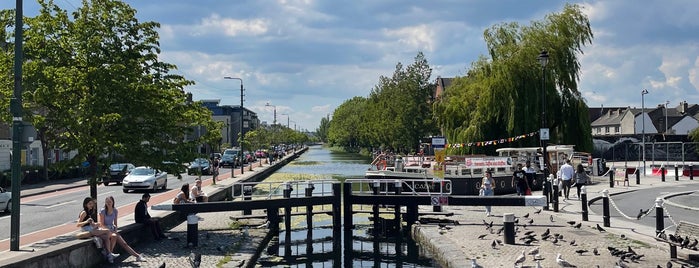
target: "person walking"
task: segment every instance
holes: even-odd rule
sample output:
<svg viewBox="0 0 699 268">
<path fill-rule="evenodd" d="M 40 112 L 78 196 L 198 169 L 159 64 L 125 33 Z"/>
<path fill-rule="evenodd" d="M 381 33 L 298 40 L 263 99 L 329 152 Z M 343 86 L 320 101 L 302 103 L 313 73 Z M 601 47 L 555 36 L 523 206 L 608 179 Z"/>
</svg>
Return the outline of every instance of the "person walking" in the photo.
<svg viewBox="0 0 699 268">
<path fill-rule="evenodd" d="M 536 171 L 531 165 L 531 161 L 529 160 L 527 160 L 524 167 L 521 169 L 524 171 L 528 186 L 531 190 L 531 187 L 535 185 L 534 183 L 536 176 Z"/>
<path fill-rule="evenodd" d="M 560 171 L 560 176 L 562 180 L 562 186 L 564 193 L 564 200 L 565 200 L 569 199 L 569 195 L 570 189 L 575 172 L 575 171 L 571 163 L 570 159 L 566 159 L 565 164 L 561 166 Z"/>
<path fill-rule="evenodd" d="M 513 174 L 512 179 L 512 187 L 516 187 L 517 194 L 518 196 L 522 196 L 526 195 L 527 189 L 530 189 L 528 181 L 526 177 L 525 176 L 525 172 L 522 167 L 522 164 L 517 164 L 517 166 Z"/>
<path fill-rule="evenodd" d="M 146 260 L 142 255 L 138 253 L 131 247 L 128 244 L 123 238 L 117 231 L 118 211 L 115 207 L 115 202 L 113 196 L 108 196 L 105 200 L 105 204 L 103 209 L 100 212 L 98 216 L 99 222 L 102 227 L 111 231 L 111 242 L 108 246 L 110 252 L 114 252 L 115 245 L 118 243 L 121 246 L 132 256 L 136 257 L 136 261 L 140 262 Z"/>
<path fill-rule="evenodd" d="M 487 172 L 486 170 L 486 175 L 482 180 L 481 186 L 480 189 L 480 196 L 492 196 L 494 195 L 495 183 L 494 179 L 492 177 L 492 171 L 488 170 Z M 486 215 L 488 218 L 491 214 L 491 206 L 485 206 L 486 211 Z"/>
<path fill-rule="evenodd" d="M 134 219 L 136 223 L 143 224 L 149 228 L 155 240 L 158 241 L 167 238 L 163 232 L 158 219 L 153 218 L 149 215 L 147 207 L 147 203 L 150 199 L 150 193 L 143 193 L 141 200 L 137 204 L 135 208 L 134 215 Z"/>
<path fill-rule="evenodd" d="M 589 177 L 584 169 L 583 165 L 582 164 L 578 164 L 576 168 L 576 171 L 574 175 L 575 180 L 576 194 L 577 199 L 580 199 L 581 189 L 581 188 L 589 182 Z"/>
</svg>

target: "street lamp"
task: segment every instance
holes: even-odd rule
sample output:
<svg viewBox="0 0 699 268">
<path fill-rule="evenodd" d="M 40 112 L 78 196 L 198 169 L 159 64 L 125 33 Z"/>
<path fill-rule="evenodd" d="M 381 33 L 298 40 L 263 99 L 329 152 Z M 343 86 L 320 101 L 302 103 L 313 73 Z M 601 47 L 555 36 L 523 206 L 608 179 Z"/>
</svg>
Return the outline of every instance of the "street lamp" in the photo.
<svg viewBox="0 0 699 268">
<path fill-rule="evenodd" d="M 277 124 L 276 123 L 276 106 L 274 105 L 269 104 L 271 103 L 266 103 L 265 107 L 266 106 L 267 107 L 271 107 L 269 106 L 273 107 L 274 111 L 274 118 L 272 126 L 273 125 Z"/>
<path fill-rule="evenodd" d="M 540 142 L 543 152 L 543 167 L 542 171 L 545 184 L 545 188 L 550 195 L 550 192 L 548 183 L 548 164 L 547 157 L 548 159 L 547 150 L 547 140 L 549 140 L 549 128 L 547 127 L 546 114 L 546 105 L 545 76 L 545 68 L 548 62 L 549 55 L 546 50 L 542 50 L 537 58 L 541 66 L 542 72 L 541 97 L 541 112 L 539 136 Z M 557 206 L 555 203 L 553 208 L 557 211 Z M 548 200 L 545 207 L 548 210 Z"/>
<path fill-rule="evenodd" d="M 243 151 L 243 140 L 245 132 L 244 131 L 244 123 L 243 125 L 244 119 L 243 114 L 244 110 L 243 105 L 243 91 L 244 93 L 243 81 L 241 78 L 231 77 L 226 76 L 228 77 L 224 77 L 224 79 L 229 79 L 238 80 L 241 82 L 240 91 L 240 134 L 241 132 L 239 145 L 240 149 L 240 159 L 239 157 L 241 164 L 241 176 L 244 172 L 244 168 L 242 163 Z"/>
<path fill-rule="evenodd" d="M 649 93 L 648 89 L 643 89 L 641 93 L 642 97 L 642 112 L 641 116 L 642 122 L 642 148 L 641 146 L 642 152 L 643 170 L 645 175 L 646 160 L 645 157 L 645 114 L 644 99 L 644 95 Z"/>
<path fill-rule="evenodd" d="M 288 116 L 287 117 L 287 128 L 289 128 L 289 123 L 290 119 L 289 114 L 285 113 L 281 114 L 284 115 Z"/>
</svg>

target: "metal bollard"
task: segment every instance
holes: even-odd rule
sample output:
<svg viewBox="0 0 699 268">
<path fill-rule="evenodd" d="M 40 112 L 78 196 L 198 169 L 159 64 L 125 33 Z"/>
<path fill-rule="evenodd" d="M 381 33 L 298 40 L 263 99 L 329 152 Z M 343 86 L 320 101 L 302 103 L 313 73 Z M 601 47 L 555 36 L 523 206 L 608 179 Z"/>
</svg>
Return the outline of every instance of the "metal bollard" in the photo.
<svg viewBox="0 0 699 268">
<path fill-rule="evenodd" d="M 665 172 L 666 170 L 664 166 L 665 165 L 661 166 L 660 170 L 661 174 L 661 181 L 664 182 L 665 182 L 665 178 L 666 176 Z"/>
<path fill-rule="evenodd" d="M 610 218 L 609 199 L 609 191 L 606 189 L 602 191 L 603 197 L 603 226 L 606 227 L 610 227 Z"/>
<path fill-rule="evenodd" d="M 582 218 L 583 221 L 588 221 L 588 212 L 587 195 L 586 186 L 582 186 L 581 188 L 581 192 Z"/>
<path fill-rule="evenodd" d="M 243 200 L 252 200 L 253 187 L 251 186 L 244 186 L 243 189 Z M 243 210 L 243 215 L 251 215 L 252 213 L 253 212 L 249 209 L 245 209 L 247 210 Z"/>
<path fill-rule="evenodd" d="M 197 247 L 198 245 L 198 224 L 199 218 L 197 215 L 193 214 L 189 214 L 187 217 L 187 243 L 188 247 Z"/>
<path fill-rule="evenodd" d="M 635 174 L 636 172 L 635 176 L 636 174 L 636 184 L 639 185 L 640 183 L 640 172 L 641 172 L 639 168 L 637 168 Z"/>
<path fill-rule="evenodd" d="M 663 203 L 663 199 L 661 198 L 656 198 L 655 202 L 656 214 L 656 235 L 664 230 L 664 218 Z"/>
<path fill-rule="evenodd" d="M 553 210 L 554 212 L 558 212 L 559 210 L 559 199 L 558 201 L 559 193 L 559 189 L 558 185 L 559 179 L 555 179 L 553 182 L 553 197 L 552 201 L 553 205 Z"/>
<path fill-rule="evenodd" d="M 381 228 L 380 223 L 379 205 L 375 202 L 372 207 L 373 223 L 373 230 L 372 234 L 375 235 L 379 235 L 380 233 Z M 380 181 L 374 179 L 373 184 L 373 194 L 375 195 L 379 195 L 380 191 L 380 185 L 381 187 Z"/>
<path fill-rule="evenodd" d="M 442 186 L 443 181 L 439 180 L 435 182 L 437 183 L 439 185 L 435 186 L 440 188 L 439 189 L 440 196 L 444 196 L 442 194 L 443 190 L 442 192 L 443 184 Z M 438 204 L 433 206 L 433 212 L 442 212 L 442 208 L 441 204 Z M 435 181 L 433 181 L 433 187 L 434 185 Z"/>
<path fill-rule="evenodd" d="M 679 181 L 678 165 L 675 162 L 674 166 L 675 176 L 675 180 L 678 181 Z"/>
<path fill-rule="evenodd" d="M 307 225 L 309 230 L 309 234 L 311 234 L 310 230 L 313 228 L 313 207 L 312 205 L 308 205 L 307 207 L 306 205 L 306 215 Z M 305 197 L 311 197 L 313 196 L 313 192 L 315 188 L 312 182 L 308 182 L 305 189 Z"/>
<path fill-rule="evenodd" d="M 690 162 L 689 167 L 689 176 L 690 180 L 693 180 L 693 166 Z"/>
<path fill-rule="evenodd" d="M 504 213 L 503 215 L 504 229 L 504 243 L 507 244 L 514 245 L 515 243 L 515 225 L 514 223 L 515 217 L 513 213 Z"/>
<path fill-rule="evenodd" d="M 609 172 L 609 182 L 610 188 L 613 188 L 614 186 L 614 178 L 615 168 L 611 168 Z"/>
<path fill-rule="evenodd" d="M 628 180 L 628 167 L 626 164 L 624 167 L 624 172 L 625 180 L 629 181 Z"/>
</svg>

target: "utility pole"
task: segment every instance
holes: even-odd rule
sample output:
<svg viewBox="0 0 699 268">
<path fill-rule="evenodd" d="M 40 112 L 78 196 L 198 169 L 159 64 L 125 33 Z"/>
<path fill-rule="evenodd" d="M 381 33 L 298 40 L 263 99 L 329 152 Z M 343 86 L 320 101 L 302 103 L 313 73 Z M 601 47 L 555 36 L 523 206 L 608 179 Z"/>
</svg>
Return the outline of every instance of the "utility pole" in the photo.
<svg viewBox="0 0 699 268">
<path fill-rule="evenodd" d="M 23 13 L 22 0 L 16 0 L 15 46 L 14 73 L 14 95 L 10 102 L 10 108 L 13 118 L 12 152 L 11 163 L 11 195 L 11 217 L 10 240 L 10 251 L 19 251 L 20 241 L 20 199 L 21 167 L 21 151 L 23 130 L 22 129 L 22 86 L 21 82 L 22 78 L 23 46 Z"/>
</svg>

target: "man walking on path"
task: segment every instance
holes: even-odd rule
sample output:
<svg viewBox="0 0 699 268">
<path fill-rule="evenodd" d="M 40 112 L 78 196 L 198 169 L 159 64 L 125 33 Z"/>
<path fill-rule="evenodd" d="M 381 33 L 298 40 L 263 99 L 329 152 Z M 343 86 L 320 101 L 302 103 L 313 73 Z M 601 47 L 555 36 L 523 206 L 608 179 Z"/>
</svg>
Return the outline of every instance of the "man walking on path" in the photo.
<svg viewBox="0 0 699 268">
<path fill-rule="evenodd" d="M 566 159 L 566 160 L 565 164 L 561 166 L 560 171 L 562 181 L 562 185 L 564 192 L 564 200 L 568 200 L 569 196 L 570 188 L 572 184 L 572 180 L 574 176 L 575 171 L 569 159 Z"/>
</svg>

